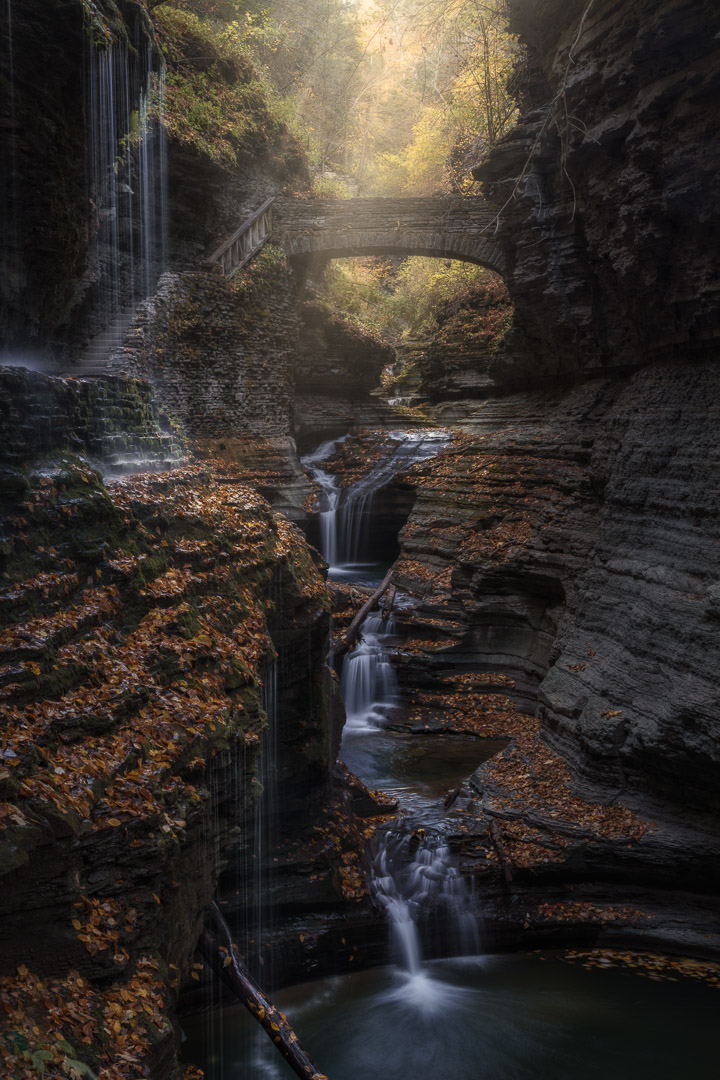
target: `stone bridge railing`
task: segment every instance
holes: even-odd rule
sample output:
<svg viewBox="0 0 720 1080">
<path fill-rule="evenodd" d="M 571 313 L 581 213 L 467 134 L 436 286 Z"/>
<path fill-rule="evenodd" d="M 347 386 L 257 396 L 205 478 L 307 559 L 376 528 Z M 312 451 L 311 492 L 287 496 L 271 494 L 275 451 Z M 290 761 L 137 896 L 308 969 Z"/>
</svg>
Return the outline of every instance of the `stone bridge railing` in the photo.
<svg viewBox="0 0 720 1080">
<path fill-rule="evenodd" d="M 246 263 L 271 235 L 291 258 L 313 256 L 325 259 L 349 256 L 397 254 L 426 256 L 466 261 L 487 267 L 502 274 L 504 270 L 503 254 L 496 240 L 497 215 L 482 198 L 474 196 L 442 197 L 397 197 L 332 200 L 289 198 L 270 199 L 224 244 L 210 258 L 221 265 L 227 277 Z"/>
</svg>

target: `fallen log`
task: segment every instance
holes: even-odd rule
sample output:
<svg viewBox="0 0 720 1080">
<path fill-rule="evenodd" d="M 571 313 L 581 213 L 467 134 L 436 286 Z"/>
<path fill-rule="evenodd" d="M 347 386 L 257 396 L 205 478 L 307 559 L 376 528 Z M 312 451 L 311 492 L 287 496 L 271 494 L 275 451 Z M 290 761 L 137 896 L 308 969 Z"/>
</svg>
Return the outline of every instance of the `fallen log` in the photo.
<svg viewBox="0 0 720 1080">
<path fill-rule="evenodd" d="M 460 794 L 461 789 L 459 787 L 448 793 L 448 794 L 445 798 L 443 805 L 445 810 L 450 809 L 454 804 Z"/>
<path fill-rule="evenodd" d="M 304 1049 L 284 1015 L 271 1004 L 236 954 L 237 947 L 233 943 L 229 929 L 217 906 L 214 902 L 209 909 L 210 919 L 214 926 L 204 930 L 199 943 L 200 951 L 215 972 L 262 1026 L 278 1050 L 301 1080 L 328 1080 L 317 1067 Z"/>
<path fill-rule="evenodd" d="M 372 607 L 382 596 L 389 587 L 394 567 L 391 567 L 380 585 L 365 603 L 356 615 L 338 644 L 334 645 L 333 652 L 334 657 L 340 655 L 347 651 L 354 643 L 363 620 Z"/>
</svg>

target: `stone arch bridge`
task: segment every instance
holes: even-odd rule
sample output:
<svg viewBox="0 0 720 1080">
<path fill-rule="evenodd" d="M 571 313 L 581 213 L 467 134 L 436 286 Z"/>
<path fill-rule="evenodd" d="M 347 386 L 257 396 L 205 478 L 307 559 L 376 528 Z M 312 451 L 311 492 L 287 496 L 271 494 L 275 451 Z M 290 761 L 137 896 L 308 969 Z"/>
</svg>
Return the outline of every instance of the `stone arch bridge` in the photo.
<svg viewBox="0 0 720 1080">
<path fill-rule="evenodd" d="M 475 196 L 447 196 L 443 197 L 389 197 L 334 200 L 287 198 L 269 199 L 210 259 L 221 264 L 227 277 L 243 265 L 271 237 L 292 258 L 313 257 L 325 259 L 352 256 L 387 255 L 419 255 L 470 262 L 503 274 L 505 269 L 502 252 L 496 239 L 497 215 L 482 198 Z"/>
</svg>

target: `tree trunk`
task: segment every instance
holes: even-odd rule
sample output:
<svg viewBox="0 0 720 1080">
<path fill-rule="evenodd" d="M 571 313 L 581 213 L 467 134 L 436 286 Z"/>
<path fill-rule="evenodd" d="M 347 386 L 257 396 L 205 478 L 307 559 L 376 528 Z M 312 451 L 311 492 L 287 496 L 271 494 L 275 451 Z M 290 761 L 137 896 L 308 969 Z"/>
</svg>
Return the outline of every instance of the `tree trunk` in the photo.
<svg viewBox="0 0 720 1080">
<path fill-rule="evenodd" d="M 213 903 L 210 909 L 214 929 L 206 928 L 201 937 L 199 947 L 202 954 L 219 977 L 262 1026 L 277 1048 L 296 1074 L 302 1080 L 328 1080 L 317 1067 L 303 1048 L 292 1028 L 284 1016 L 265 996 L 237 955 L 237 947 L 232 941 L 229 929 L 217 906 Z"/>
<path fill-rule="evenodd" d="M 389 589 L 385 604 L 383 608 L 383 618 L 387 620 L 391 615 L 396 593 L 396 586 L 392 585 Z"/>
</svg>

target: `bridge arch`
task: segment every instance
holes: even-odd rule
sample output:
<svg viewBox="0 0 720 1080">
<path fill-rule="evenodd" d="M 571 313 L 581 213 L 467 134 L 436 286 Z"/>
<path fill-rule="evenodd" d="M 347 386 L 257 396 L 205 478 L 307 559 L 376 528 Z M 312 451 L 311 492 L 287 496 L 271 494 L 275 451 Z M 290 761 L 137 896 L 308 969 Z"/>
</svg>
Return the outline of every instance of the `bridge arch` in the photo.
<svg viewBox="0 0 720 1080">
<path fill-rule="evenodd" d="M 290 258 L 317 256 L 326 259 L 345 257 L 395 254 L 424 256 L 465 261 L 485 267 L 503 275 L 505 270 L 503 254 L 495 238 L 496 215 L 483 199 L 475 196 L 395 198 L 394 197 L 335 200 L 278 198 L 273 207 L 273 235 Z"/>
</svg>

